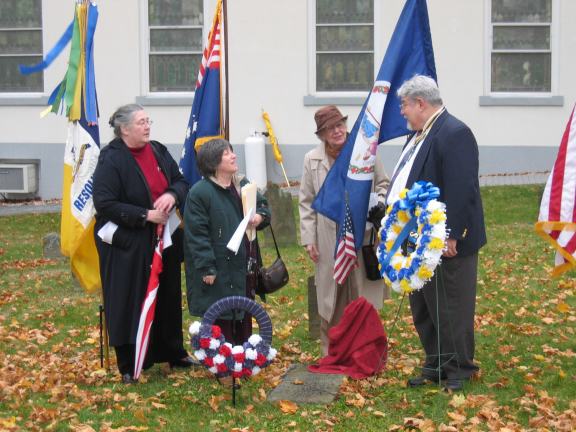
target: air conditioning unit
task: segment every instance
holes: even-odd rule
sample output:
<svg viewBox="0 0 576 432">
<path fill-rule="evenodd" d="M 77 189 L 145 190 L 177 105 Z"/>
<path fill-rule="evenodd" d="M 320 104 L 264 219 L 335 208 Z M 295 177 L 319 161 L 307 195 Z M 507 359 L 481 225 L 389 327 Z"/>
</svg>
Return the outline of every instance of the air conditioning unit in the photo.
<svg viewBox="0 0 576 432">
<path fill-rule="evenodd" d="M 0 193 L 37 193 L 37 185 L 36 164 L 0 164 Z"/>
</svg>

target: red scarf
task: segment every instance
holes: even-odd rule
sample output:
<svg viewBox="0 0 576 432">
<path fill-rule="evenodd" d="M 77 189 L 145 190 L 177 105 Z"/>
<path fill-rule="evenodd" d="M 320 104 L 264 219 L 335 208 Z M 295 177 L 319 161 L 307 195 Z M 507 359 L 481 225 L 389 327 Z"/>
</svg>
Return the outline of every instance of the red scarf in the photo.
<svg viewBox="0 0 576 432">
<path fill-rule="evenodd" d="M 166 190 L 168 186 L 168 183 L 157 161 L 149 142 L 144 147 L 135 149 L 136 148 L 129 148 L 130 151 L 143 173 L 151 193 L 152 197 L 152 202 L 155 202 Z"/>
</svg>

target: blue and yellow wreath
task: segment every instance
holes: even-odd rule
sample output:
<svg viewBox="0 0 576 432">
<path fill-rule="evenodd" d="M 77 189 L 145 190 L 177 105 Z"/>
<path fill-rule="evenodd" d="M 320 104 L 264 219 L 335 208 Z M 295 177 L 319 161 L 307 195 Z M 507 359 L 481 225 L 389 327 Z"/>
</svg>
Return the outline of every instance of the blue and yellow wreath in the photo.
<svg viewBox="0 0 576 432">
<path fill-rule="evenodd" d="M 445 204 L 437 200 L 440 194 L 439 189 L 429 182 L 416 182 L 410 190 L 404 189 L 400 194 L 400 199 L 388 208 L 382 223 L 379 235 L 380 241 L 377 252 L 381 274 L 386 284 L 398 292 L 410 293 L 423 287 L 425 283 L 431 279 L 444 251 L 447 234 L 446 225 L 446 209 Z M 404 252 L 401 246 L 411 236 L 415 244 L 412 252 Z"/>
</svg>

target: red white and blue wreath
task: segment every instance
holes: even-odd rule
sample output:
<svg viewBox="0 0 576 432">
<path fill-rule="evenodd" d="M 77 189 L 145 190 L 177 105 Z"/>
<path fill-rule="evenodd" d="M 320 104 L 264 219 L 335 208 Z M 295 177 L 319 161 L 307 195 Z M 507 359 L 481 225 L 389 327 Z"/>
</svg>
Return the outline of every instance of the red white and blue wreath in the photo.
<svg viewBox="0 0 576 432">
<path fill-rule="evenodd" d="M 262 307 L 252 300 L 245 297 L 231 296 L 220 300 L 212 305 L 204 315 L 202 322 L 197 321 L 191 324 L 189 331 L 192 337 L 191 342 L 195 357 L 211 372 L 218 377 L 223 377 L 231 375 L 236 378 L 255 376 L 273 361 L 277 354 L 277 350 L 271 347 L 272 328 L 269 316 Z M 224 337 L 219 326 L 212 324 L 221 313 L 232 310 L 243 310 L 252 314 L 258 323 L 261 335 L 254 334 L 242 345 L 232 346 Z"/>
<path fill-rule="evenodd" d="M 447 234 L 446 223 L 446 209 L 445 204 L 437 200 L 440 194 L 439 189 L 429 182 L 417 182 L 410 190 L 404 189 L 400 194 L 400 199 L 388 208 L 379 233 L 380 242 L 377 251 L 378 258 L 380 265 L 380 271 L 386 284 L 397 292 L 410 293 L 423 287 L 425 283 L 431 279 L 444 251 Z M 414 251 L 405 254 L 401 246 L 414 231 L 416 234 Z"/>
</svg>

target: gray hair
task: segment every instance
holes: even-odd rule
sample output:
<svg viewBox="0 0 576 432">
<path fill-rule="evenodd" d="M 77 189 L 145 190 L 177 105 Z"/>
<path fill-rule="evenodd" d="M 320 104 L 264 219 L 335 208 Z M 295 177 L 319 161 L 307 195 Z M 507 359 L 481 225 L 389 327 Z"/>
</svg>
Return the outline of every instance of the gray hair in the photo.
<svg viewBox="0 0 576 432">
<path fill-rule="evenodd" d="M 403 83 L 397 91 L 397 94 L 400 99 L 405 98 L 414 100 L 420 98 L 434 106 L 438 106 L 443 104 L 437 83 L 430 77 L 422 75 L 416 75 Z"/>
<path fill-rule="evenodd" d="M 122 126 L 126 127 L 132 122 L 135 111 L 136 112 L 144 110 L 144 107 L 138 104 L 128 104 L 120 107 L 113 113 L 109 120 L 109 125 L 113 128 L 114 134 L 117 138 L 121 138 L 122 135 L 121 130 Z"/>
<path fill-rule="evenodd" d="M 217 167 L 218 167 L 222 160 L 223 153 L 227 150 L 232 151 L 232 146 L 226 139 L 212 139 L 201 146 L 197 155 L 197 163 L 199 171 L 205 178 L 215 176 Z"/>
</svg>

